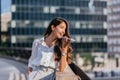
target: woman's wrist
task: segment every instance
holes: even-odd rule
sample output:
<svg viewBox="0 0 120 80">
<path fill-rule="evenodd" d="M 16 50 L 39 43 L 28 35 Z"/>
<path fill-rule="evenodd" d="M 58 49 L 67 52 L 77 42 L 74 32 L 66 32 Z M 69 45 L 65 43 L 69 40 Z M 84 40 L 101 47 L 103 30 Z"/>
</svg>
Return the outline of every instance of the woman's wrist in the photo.
<svg viewBox="0 0 120 80">
<path fill-rule="evenodd" d="M 66 56 L 67 54 L 67 49 L 65 48 L 61 48 L 61 52 L 62 56 Z"/>
<path fill-rule="evenodd" d="M 62 56 L 66 56 L 67 53 L 66 52 L 62 52 Z"/>
</svg>

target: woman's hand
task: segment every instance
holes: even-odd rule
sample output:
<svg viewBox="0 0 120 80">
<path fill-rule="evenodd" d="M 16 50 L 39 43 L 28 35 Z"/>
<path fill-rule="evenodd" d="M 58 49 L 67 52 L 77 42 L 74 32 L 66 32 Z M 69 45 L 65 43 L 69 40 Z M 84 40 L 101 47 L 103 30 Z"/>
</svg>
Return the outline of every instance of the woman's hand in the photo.
<svg viewBox="0 0 120 80">
<path fill-rule="evenodd" d="M 30 67 L 28 67 L 28 75 L 32 72 L 32 68 Z"/>
<path fill-rule="evenodd" d="M 67 57 L 67 55 L 66 57 L 69 46 L 69 41 L 67 37 L 66 36 L 62 38 L 62 43 L 60 48 L 62 56 L 61 58 L 59 70 L 61 71 L 59 72 L 64 72 L 65 69 L 67 65 L 67 59 L 66 61 Z"/>
<path fill-rule="evenodd" d="M 62 38 L 61 51 L 61 53 L 67 53 L 67 51 L 69 47 L 69 42 L 70 42 L 68 38 L 66 36 Z"/>
</svg>

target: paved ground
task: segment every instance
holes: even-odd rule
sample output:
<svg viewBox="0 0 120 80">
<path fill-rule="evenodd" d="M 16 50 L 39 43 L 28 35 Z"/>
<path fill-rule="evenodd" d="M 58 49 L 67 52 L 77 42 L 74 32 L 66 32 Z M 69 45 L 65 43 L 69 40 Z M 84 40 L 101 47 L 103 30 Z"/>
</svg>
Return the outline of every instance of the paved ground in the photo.
<svg viewBox="0 0 120 80">
<path fill-rule="evenodd" d="M 6 58 L 1 58 L 0 56 L 0 80 L 27 80 L 27 62 L 26 64 L 24 63 L 19 62 L 21 61 L 16 61 L 20 59 L 18 58 L 16 58 L 17 60 Z M 105 68 L 100 68 L 104 71 L 108 69 L 108 70 L 111 69 L 109 70 L 114 69 L 115 69 L 116 66 L 114 65 L 116 64 L 115 61 L 116 60 L 109 60 L 108 63 L 103 67 Z M 108 77 L 96 78 L 92 80 L 120 80 L 120 77 L 118 76 L 116 77 Z M 100 69 L 97 67 L 93 68 L 96 69 Z"/>
<path fill-rule="evenodd" d="M 0 56 L 0 80 L 27 80 L 27 76 L 26 78 L 27 72 L 27 65 L 23 63 L 13 60 L 5 58 L 1 58 Z"/>
</svg>

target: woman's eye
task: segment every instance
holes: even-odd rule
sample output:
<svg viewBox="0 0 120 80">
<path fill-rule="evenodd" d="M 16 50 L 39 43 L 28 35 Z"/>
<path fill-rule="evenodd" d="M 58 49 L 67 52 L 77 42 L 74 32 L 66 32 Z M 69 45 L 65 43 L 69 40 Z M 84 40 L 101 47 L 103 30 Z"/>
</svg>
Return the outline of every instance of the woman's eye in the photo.
<svg viewBox="0 0 120 80">
<path fill-rule="evenodd" d="M 61 26 L 62 29 L 64 29 L 64 26 Z"/>
</svg>

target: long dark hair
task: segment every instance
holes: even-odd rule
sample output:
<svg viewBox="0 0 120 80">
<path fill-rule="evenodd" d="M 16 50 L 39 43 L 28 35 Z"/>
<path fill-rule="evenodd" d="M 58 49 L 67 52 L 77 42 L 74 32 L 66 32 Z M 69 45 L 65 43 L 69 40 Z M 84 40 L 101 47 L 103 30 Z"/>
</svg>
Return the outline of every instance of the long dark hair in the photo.
<svg viewBox="0 0 120 80">
<path fill-rule="evenodd" d="M 68 24 L 67 20 L 66 20 L 62 18 L 58 17 L 58 18 L 53 19 L 50 23 L 44 35 L 45 37 L 50 35 L 52 31 L 51 26 L 54 25 L 54 27 L 55 27 L 60 24 L 60 23 L 65 22 L 66 25 L 65 36 L 70 37 L 68 26 Z"/>
<path fill-rule="evenodd" d="M 68 27 L 69 26 L 67 20 L 66 20 L 63 18 L 58 17 L 54 19 L 53 19 L 50 23 L 44 35 L 46 37 L 50 35 L 52 31 L 51 26 L 54 25 L 54 27 L 55 27 L 60 24 L 60 23 L 65 22 L 66 26 L 65 34 L 62 36 L 65 36 L 69 38 L 70 38 L 70 35 Z M 57 39 L 54 49 L 55 55 L 55 60 L 58 61 L 61 59 L 61 53 L 60 48 L 62 43 L 61 39 Z M 71 57 L 72 49 L 70 41 L 68 44 L 69 44 L 69 47 L 67 51 L 67 60 L 69 64 L 71 61 Z"/>
</svg>

